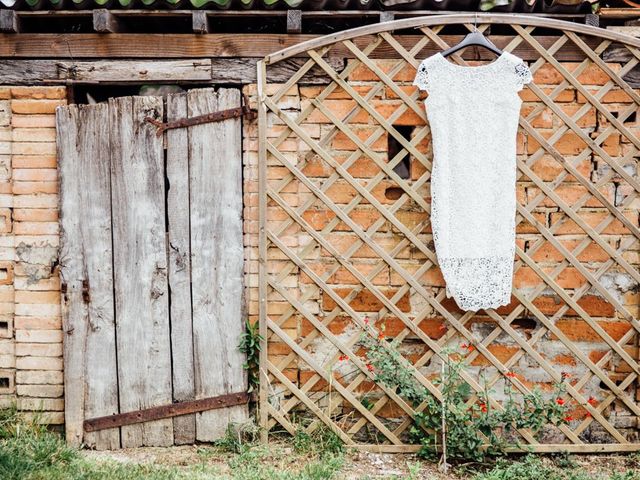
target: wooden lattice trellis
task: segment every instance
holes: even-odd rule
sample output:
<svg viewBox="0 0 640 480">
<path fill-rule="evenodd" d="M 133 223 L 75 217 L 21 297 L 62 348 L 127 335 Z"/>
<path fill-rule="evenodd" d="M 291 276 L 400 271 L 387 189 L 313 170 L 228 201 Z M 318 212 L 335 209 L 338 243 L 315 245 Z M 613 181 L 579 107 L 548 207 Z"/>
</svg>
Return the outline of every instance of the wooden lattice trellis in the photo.
<svg viewBox="0 0 640 480">
<path fill-rule="evenodd" d="M 442 398 L 433 380 L 443 348 L 462 341 L 476 347 L 464 358 L 469 366 L 462 376 L 477 393 L 485 388 L 478 377 L 481 371 L 491 389 L 510 381 L 517 392 L 528 393 L 534 385 L 561 381 L 565 369 L 575 373 L 567 385 L 567 399 L 573 406 L 577 420 L 539 435 L 519 430 L 519 441 L 536 451 L 640 451 L 633 434 L 640 411 L 636 389 L 640 372 L 638 349 L 638 209 L 640 141 L 635 116 L 640 105 L 640 93 L 628 83 L 640 60 L 640 41 L 615 32 L 554 20 L 516 15 L 462 14 L 403 20 L 353 30 L 304 43 L 269 56 L 258 64 L 259 140 L 259 314 L 263 338 L 260 401 L 262 426 L 268 431 L 278 425 L 293 433 L 296 429 L 294 413 L 306 412 L 312 419 L 303 427 L 311 432 L 324 422 L 348 444 L 385 451 L 412 451 L 405 437 L 415 410 L 392 389 L 375 383 L 357 344 L 363 332 L 374 335 L 381 324 L 387 325 L 386 336 L 399 340 L 410 372 L 437 398 Z M 444 295 L 429 229 L 429 129 L 420 94 L 410 83 L 421 59 L 450 45 L 455 38 L 444 30 L 447 25 L 462 25 L 471 30 L 477 17 L 480 29 L 508 25 L 513 33 L 493 39 L 503 48 L 527 59 L 535 79 L 550 72 L 557 78 L 549 87 L 531 83 L 525 90 L 528 108 L 521 111 L 519 138 L 527 140 L 517 157 L 519 184 L 525 185 L 517 206 L 518 239 L 512 304 L 508 308 L 475 313 L 459 311 Z M 285 84 L 269 84 L 269 66 L 297 55 L 309 58 Z M 583 334 L 587 329 L 598 346 L 597 354 L 585 350 Z M 308 78 L 325 75 L 329 81 L 314 88 Z M 410 175 L 398 173 L 408 154 L 411 158 Z M 624 289 L 612 287 L 612 277 L 628 281 Z M 400 147 L 392 156 L 387 149 L 389 137 Z M 595 72 L 605 80 L 591 83 L 587 75 Z M 590 306 L 593 300 L 610 309 L 604 312 Z M 498 394 L 491 401 L 493 408 L 501 408 Z M 410 136 L 398 125 L 412 125 Z M 334 58 L 349 58 L 342 67 Z M 579 148 L 567 148 L 570 138 Z M 590 396 L 598 388 L 597 404 Z M 569 321 L 579 332 L 566 328 Z"/>
</svg>

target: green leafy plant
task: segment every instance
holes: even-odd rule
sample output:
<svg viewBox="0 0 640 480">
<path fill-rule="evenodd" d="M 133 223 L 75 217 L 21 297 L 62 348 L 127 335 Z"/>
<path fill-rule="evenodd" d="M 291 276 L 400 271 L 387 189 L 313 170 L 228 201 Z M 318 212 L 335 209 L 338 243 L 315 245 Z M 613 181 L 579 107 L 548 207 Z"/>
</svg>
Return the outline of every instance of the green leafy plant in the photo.
<svg viewBox="0 0 640 480">
<path fill-rule="evenodd" d="M 259 333 L 259 323 L 252 323 L 246 320 L 245 330 L 241 335 L 238 347 L 241 352 L 245 354 L 246 358 L 243 367 L 248 373 L 248 392 L 254 391 L 259 385 L 259 359 L 261 347 L 262 337 Z"/>
<path fill-rule="evenodd" d="M 463 379 L 464 355 L 449 349 L 442 350 L 443 368 L 441 377 L 432 382 L 439 387 L 442 400 L 437 399 L 427 388 L 418 382 L 406 365 L 406 361 L 398 351 L 398 341 L 387 342 L 381 334 L 377 340 L 364 334 L 359 343 L 365 348 L 368 363 L 375 374 L 375 381 L 393 389 L 415 407 L 424 406 L 415 416 L 410 432 L 413 441 L 422 445 L 419 455 L 430 460 L 435 460 L 444 449 L 451 460 L 482 462 L 487 457 L 502 455 L 510 444 L 510 432 L 516 429 L 528 429 L 535 433 L 546 424 L 559 425 L 567 421 L 563 395 L 565 387 L 563 382 L 556 383 L 550 398 L 546 398 L 538 388 L 524 395 L 517 395 L 510 383 L 505 387 L 506 399 L 501 408 L 495 408 L 490 399 L 490 392 L 473 393 L 469 384 Z"/>
</svg>

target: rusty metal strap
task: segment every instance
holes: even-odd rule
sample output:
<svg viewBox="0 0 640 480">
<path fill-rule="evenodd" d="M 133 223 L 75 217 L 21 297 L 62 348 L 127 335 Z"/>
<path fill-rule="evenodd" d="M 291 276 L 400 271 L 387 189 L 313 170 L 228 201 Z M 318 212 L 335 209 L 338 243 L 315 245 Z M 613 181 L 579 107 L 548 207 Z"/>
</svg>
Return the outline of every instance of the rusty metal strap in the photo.
<svg viewBox="0 0 640 480">
<path fill-rule="evenodd" d="M 254 119 L 257 111 L 250 109 L 247 97 L 242 95 L 243 102 L 242 106 L 210 113 L 198 116 L 181 119 L 169 122 L 162 122 L 151 117 L 144 117 L 146 121 L 156 126 L 157 130 L 156 134 L 159 138 L 166 130 L 186 127 L 208 123 L 216 122 L 232 118 L 245 116 L 249 119 Z"/>
<path fill-rule="evenodd" d="M 240 392 L 196 400 L 192 400 L 135 411 L 90 419 L 84 420 L 84 428 L 85 432 L 91 432 L 133 424 L 146 422 L 188 414 L 239 405 L 247 403 L 250 397 L 248 393 L 244 392 Z"/>
</svg>

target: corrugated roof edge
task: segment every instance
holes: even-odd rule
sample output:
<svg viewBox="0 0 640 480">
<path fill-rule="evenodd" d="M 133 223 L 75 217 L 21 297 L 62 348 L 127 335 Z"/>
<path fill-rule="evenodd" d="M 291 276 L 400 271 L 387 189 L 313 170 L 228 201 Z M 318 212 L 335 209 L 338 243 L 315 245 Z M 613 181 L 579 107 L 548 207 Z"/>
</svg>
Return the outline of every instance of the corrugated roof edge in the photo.
<svg viewBox="0 0 640 480">
<path fill-rule="evenodd" d="M 0 8 L 19 10 L 64 10 L 87 9 L 121 9 L 148 8 L 157 9 L 204 9 L 208 10 L 243 9 L 270 10 L 275 9 L 328 10 L 408 10 L 485 11 L 531 13 L 593 13 L 597 8 L 599 0 L 429 0 L 0 0 Z"/>
</svg>

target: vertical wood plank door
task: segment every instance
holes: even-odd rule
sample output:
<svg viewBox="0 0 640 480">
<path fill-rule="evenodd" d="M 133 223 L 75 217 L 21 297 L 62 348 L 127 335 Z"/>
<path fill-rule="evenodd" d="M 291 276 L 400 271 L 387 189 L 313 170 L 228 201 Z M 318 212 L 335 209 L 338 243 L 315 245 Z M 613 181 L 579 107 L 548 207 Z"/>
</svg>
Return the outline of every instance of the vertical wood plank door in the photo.
<svg viewBox="0 0 640 480">
<path fill-rule="evenodd" d="M 215 440 L 224 435 L 229 424 L 248 420 L 248 408 L 244 405 L 90 432 L 83 431 L 84 420 L 247 390 L 247 382 L 238 345 L 244 322 L 243 281 L 241 119 L 236 119 L 168 131 L 164 138 L 156 136 L 156 129 L 145 118 L 173 120 L 240 106 L 240 92 L 236 89 L 202 89 L 166 97 L 120 97 L 103 104 L 61 107 L 56 114 L 61 188 L 61 277 L 66 289 L 64 295 L 66 433 L 69 443 L 103 449 L 180 444 Z"/>
</svg>

